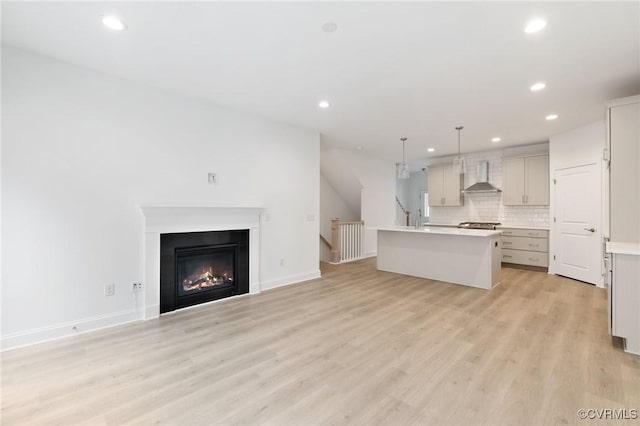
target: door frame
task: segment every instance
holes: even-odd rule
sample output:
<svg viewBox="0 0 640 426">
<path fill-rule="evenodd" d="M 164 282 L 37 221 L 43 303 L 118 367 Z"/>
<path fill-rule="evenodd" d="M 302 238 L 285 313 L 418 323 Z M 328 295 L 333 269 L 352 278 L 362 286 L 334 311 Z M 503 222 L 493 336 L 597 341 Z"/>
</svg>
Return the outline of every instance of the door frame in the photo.
<svg viewBox="0 0 640 426">
<path fill-rule="evenodd" d="M 554 255 L 557 251 L 556 248 L 559 247 L 559 238 L 560 234 L 555 221 L 556 213 L 556 192 L 555 177 L 557 172 L 569 169 L 586 166 L 594 165 L 597 173 L 600 184 L 597 189 L 598 193 L 594 194 L 598 203 L 599 223 L 597 223 L 598 229 L 598 234 L 601 240 L 599 257 L 601 260 L 599 267 L 600 272 L 599 277 L 596 283 L 597 287 L 604 288 L 605 284 L 604 275 L 605 271 L 604 258 L 605 253 L 604 244 L 604 239 L 607 233 L 604 227 L 605 219 L 604 210 L 604 199 L 605 193 L 603 175 L 603 162 L 601 158 L 599 161 L 593 161 L 577 164 L 567 165 L 563 165 L 550 170 L 551 174 L 550 185 L 550 204 L 549 217 L 550 227 L 549 250 L 549 268 L 548 272 L 551 274 L 557 274 L 557 264 Z"/>
</svg>

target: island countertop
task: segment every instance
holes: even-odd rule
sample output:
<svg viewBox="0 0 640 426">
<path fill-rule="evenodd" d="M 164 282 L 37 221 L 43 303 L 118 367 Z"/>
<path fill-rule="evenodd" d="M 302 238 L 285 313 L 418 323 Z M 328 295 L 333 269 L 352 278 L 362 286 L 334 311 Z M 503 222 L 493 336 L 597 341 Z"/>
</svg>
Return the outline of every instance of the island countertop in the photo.
<svg viewBox="0 0 640 426">
<path fill-rule="evenodd" d="M 534 230 L 549 231 L 549 226 L 544 226 L 528 225 L 516 224 L 502 223 L 495 228 L 499 230 L 502 229 L 515 229 Z M 458 223 L 449 223 L 427 222 L 429 223 L 424 223 L 420 226 L 433 227 L 447 227 L 454 228 L 458 226 Z"/>
<path fill-rule="evenodd" d="M 500 230 L 490 230 L 472 229 L 452 228 L 435 226 L 431 227 L 424 227 L 424 226 L 417 228 L 411 226 L 407 227 L 398 226 L 396 227 L 372 228 L 381 231 L 405 232 L 423 234 L 434 234 L 447 235 L 460 236 L 483 237 L 488 237 L 502 234 Z"/>
</svg>

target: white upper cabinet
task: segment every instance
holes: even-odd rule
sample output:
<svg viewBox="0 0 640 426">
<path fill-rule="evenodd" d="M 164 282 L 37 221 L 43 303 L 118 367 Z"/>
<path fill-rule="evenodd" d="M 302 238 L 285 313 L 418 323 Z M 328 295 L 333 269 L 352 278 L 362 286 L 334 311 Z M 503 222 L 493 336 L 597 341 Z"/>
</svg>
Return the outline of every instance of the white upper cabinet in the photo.
<svg viewBox="0 0 640 426">
<path fill-rule="evenodd" d="M 631 242 L 640 243 L 640 179 L 640 95 L 611 102 L 608 109 L 608 143 L 610 152 L 609 183 L 610 209 L 609 213 L 610 233 L 611 240 L 617 242 Z"/>
<path fill-rule="evenodd" d="M 502 199 L 504 205 L 524 205 L 525 173 L 525 163 L 524 158 L 505 158 L 503 161 L 503 188 Z"/>
<path fill-rule="evenodd" d="M 505 158 L 503 161 L 503 193 L 502 195 L 503 205 L 512 205 L 516 206 L 527 205 L 540 205 L 544 206 L 549 205 L 549 155 L 538 155 L 534 156 L 513 158 Z"/>
<path fill-rule="evenodd" d="M 456 173 L 452 164 L 443 164 L 443 165 L 428 166 L 428 182 L 429 206 L 436 207 L 443 207 L 459 206 L 463 205 L 463 199 L 461 191 L 463 184 L 463 175 Z"/>
</svg>

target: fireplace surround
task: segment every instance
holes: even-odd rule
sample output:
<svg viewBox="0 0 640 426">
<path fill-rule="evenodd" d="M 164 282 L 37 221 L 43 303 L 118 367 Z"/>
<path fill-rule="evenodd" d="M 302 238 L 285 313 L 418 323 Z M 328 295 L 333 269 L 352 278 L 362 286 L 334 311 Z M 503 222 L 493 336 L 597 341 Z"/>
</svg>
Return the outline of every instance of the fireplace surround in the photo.
<svg viewBox="0 0 640 426">
<path fill-rule="evenodd" d="M 160 274 L 161 236 L 165 234 L 245 230 L 249 231 L 249 293 L 254 294 L 259 293 L 261 288 L 259 264 L 260 242 L 260 216 L 264 209 L 260 207 L 224 207 L 202 206 L 154 206 L 141 206 L 144 222 L 145 235 L 144 250 L 145 255 L 144 278 L 144 289 L 141 296 L 137 298 L 137 309 L 141 319 L 150 319 L 160 317 Z"/>
</svg>

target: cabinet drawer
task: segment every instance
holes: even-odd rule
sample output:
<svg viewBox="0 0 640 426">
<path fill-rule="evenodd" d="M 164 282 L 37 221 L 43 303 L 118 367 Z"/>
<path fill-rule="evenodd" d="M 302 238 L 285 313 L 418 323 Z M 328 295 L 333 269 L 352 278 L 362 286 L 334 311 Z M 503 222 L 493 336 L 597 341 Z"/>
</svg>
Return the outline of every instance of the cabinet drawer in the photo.
<svg viewBox="0 0 640 426">
<path fill-rule="evenodd" d="M 536 252 L 532 251 L 517 250 L 513 250 L 502 248 L 502 262 L 535 266 L 544 267 L 548 267 L 548 257 L 547 253 Z"/>
<path fill-rule="evenodd" d="M 548 252 L 548 240 L 544 238 L 517 237 L 503 236 L 502 239 L 502 247 L 509 249 L 524 250 L 542 252 Z"/>
<path fill-rule="evenodd" d="M 531 237 L 534 238 L 548 238 L 548 231 L 546 230 L 517 229 L 506 228 L 504 229 L 498 229 L 502 231 L 502 235 L 505 236 Z"/>
</svg>

